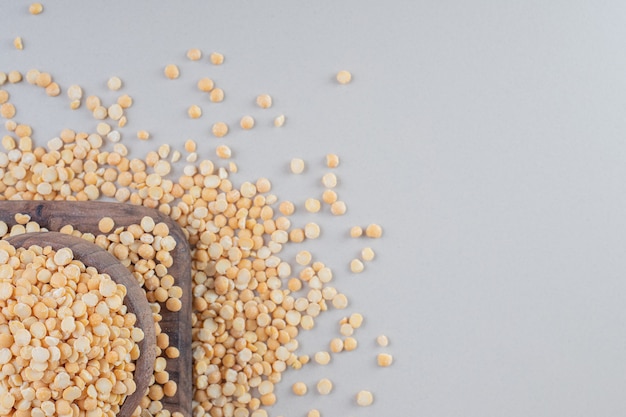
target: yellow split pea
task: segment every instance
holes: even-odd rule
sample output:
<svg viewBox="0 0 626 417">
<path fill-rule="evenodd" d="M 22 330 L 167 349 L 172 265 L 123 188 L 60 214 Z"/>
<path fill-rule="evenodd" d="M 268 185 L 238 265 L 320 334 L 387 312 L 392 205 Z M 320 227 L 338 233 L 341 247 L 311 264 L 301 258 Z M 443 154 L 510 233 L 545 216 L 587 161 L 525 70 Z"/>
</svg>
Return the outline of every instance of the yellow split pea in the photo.
<svg viewBox="0 0 626 417">
<path fill-rule="evenodd" d="M 224 55 L 220 53 L 216 52 L 214 52 L 210 54 L 210 60 L 212 64 L 217 65 L 221 65 L 224 61 Z"/>
<path fill-rule="evenodd" d="M 370 391 L 362 390 L 357 393 L 356 397 L 356 401 L 359 406 L 368 406 L 372 404 L 373 402 L 373 396 L 371 392 Z"/>
<path fill-rule="evenodd" d="M 210 101 L 213 102 L 222 102 L 224 99 L 224 91 L 220 88 L 215 88 L 210 91 Z"/>
<path fill-rule="evenodd" d="M 377 355 L 377 362 L 378 366 L 385 367 L 386 367 L 390 366 L 393 362 L 393 356 L 389 354 L 385 353 L 381 353 Z"/>
<path fill-rule="evenodd" d="M 188 50 L 186 55 L 188 59 L 193 60 L 191 61 L 196 61 L 202 58 L 202 54 L 201 50 L 196 48 L 193 48 Z"/>
<path fill-rule="evenodd" d="M 200 91 L 205 92 L 210 92 L 214 87 L 214 83 L 212 79 L 205 77 L 206 78 L 201 78 L 197 83 L 197 87 Z"/>
<path fill-rule="evenodd" d="M 272 105 L 272 98 L 270 95 L 266 94 L 261 94 L 263 95 L 259 95 L 256 99 L 256 102 L 258 106 L 264 109 L 270 108 Z"/>
<path fill-rule="evenodd" d="M 225 136 L 228 132 L 229 128 L 227 124 L 223 122 L 215 122 L 212 127 L 212 131 L 213 135 L 217 137 L 221 137 Z"/>
<path fill-rule="evenodd" d="M 150 133 L 145 130 L 141 130 L 137 132 L 137 138 L 141 140 L 148 140 L 150 137 Z"/>
<path fill-rule="evenodd" d="M 19 50 L 23 50 L 23 43 L 22 38 L 18 36 L 18 37 L 15 38 L 13 42 L 15 48 Z"/>
<path fill-rule="evenodd" d="M 307 392 L 307 387 L 305 383 L 301 382 L 297 382 L 293 384 L 292 389 L 292 390 L 295 395 L 302 396 L 306 394 Z"/>
<path fill-rule="evenodd" d="M 119 77 L 115 76 L 112 76 L 107 82 L 107 86 L 110 90 L 115 91 L 119 90 L 122 86 L 122 81 Z"/>
<path fill-rule="evenodd" d="M 29 12 L 33 15 L 37 15 L 43 12 L 43 7 L 41 3 L 32 3 L 29 7 Z"/>
<path fill-rule="evenodd" d="M 180 74 L 179 69 L 176 64 L 170 64 L 165 67 L 164 72 L 167 78 L 172 79 L 176 79 L 178 78 Z"/>
<path fill-rule="evenodd" d="M 346 70 L 342 70 L 337 73 L 336 77 L 337 81 L 341 84 L 346 84 L 350 83 L 352 78 L 352 74 L 350 72 Z"/>
<path fill-rule="evenodd" d="M 247 130 L 251 129 L 255 125 L 255 121 L 253 117 L 248 115 L 241 117 L 240 124 L 241 128 Z"/>
<path fill-rule="evenodd" d="M 187 113 L 190 118 L 195 119 L 201 117 L 202 113 L 202 108 L 197 105 L 191 105 L 188 109 Z"/>
</svg>

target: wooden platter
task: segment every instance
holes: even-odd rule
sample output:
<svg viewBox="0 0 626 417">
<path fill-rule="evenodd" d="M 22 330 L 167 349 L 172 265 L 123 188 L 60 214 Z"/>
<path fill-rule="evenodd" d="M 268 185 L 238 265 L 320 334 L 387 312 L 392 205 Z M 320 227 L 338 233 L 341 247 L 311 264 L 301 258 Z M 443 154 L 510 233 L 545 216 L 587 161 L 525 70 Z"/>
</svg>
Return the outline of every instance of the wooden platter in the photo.
<svg viewBox="0 0 626 417">
<path fill-rule="evenodd" d="M 166 409 L 173 413 L 177 411 L 187 417 L 191 417 L 192 385 L 191 325 L 191 257 L 188 242 L 181 228 L 169 217 L 154 209 L 126 204 L 101 202 L 41 201 L 0 201 L 0 221 L 4 221 L 10 227 L 16 224 L 14 216 L 19 213 L 31 215 L 31 220 L 51 231 L 59 231 L 64 225 L 72 225 L 75 229 L 85 233 L 99 234 L 98 223 L 101 218 L 107 216 L 114 219 L 116 226 L 126 226 L 139 223 L 144 216 L 152 217 L 156 223 L 163 222 L 167 224 L 171 235 L 177 242 L 176 248 L 171 253 L 175 263 L 167 270 L 175 279 L 177 285 L 183 289 L 182 308 L 179 312 L 169 312 L 163 304 L 161 310 L 162 320 L 160 324 L 162 331 L 169 335 L 170 345 L 177 347 L 180 352 L 179 358 L 167 360 L 167 370 L 171 380 L 176 381 L 178 388 L 177 393 L 172 397 L 164 397 L 161 401 Z"/>
</svg>

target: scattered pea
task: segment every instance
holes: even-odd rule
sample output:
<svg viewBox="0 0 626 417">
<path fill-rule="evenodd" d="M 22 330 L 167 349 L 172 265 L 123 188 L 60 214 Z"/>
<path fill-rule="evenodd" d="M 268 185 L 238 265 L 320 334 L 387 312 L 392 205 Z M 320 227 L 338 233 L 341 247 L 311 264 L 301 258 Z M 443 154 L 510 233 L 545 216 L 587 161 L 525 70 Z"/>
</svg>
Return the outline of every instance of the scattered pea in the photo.
<svg viewBox="0 0 626 417">
<path fill-rule="evenodd" d="M 354 313 L 352 314 L 351 314 L 348 320 L 348 323 L 355 329 L 360 328 L 363 322 L 363 316 L 359 313 Z"/>
<path fill-rule="evenodd" d="M 349 323 L 342 323 L 340 327 L 340 334 L 344 336 L 352 336 L 354 329 Z"/>
<path fill-rule="evenodd" d="M 385 353 L 379 353 L 377 356 L 377 362 L 378 366 L 385 367 L 386 367 L 390 366 L 393 362 L 393 356 L 389 354 Z"/>
<path fill-rule="evenodd" d="M 19 37 L 14 38 L 13 44 L 16 49 L 19 50 L 23 50 L 24 47 L 23 44 L 22 38 L 18 36 Z"/>
<path fill-rule="evenodd" d="M 107 82 L 107 86 L 110 90 L 115 91 L 119 90 L 122 86 L 122 81 L 119 77 L 115 76 L 112 76 Z"/>
<path fill-rule="evenodd" d="M 258 106 L 264 109 L 270 108 L 272 105 L 272 99 L 270 95 L 266 94 L 262 94 L 257 97 L 256 102 Z"/>
<path fill-rule="evenodd" d="M 339 164 L 339 157 L 335 154 L 330 153 L 326 155 L 326 163 L 327 167 L 332 168 L 336 168 Z"/>
<path fill-rule="evenodd" d="M 218 137 L 222 137 L 226 135 L 228 133 L 229 129 L 227 124 L 223 122 L 217 122 L 213 124 L 212 128 L 212 132 L 214 136 Z"/>
<path fill-rule="evenodd" d="M 200 91 L 205 92 L 210 92 L 214 87 L 214 83 L 212 79 L 204 77 L 200 79 L 197 83 L 197 87 Z"/>
<path fill-rule="evenodd" d="M 300 265 L 305 266 L 309 264 L 310 264 L 312 257 L 310 253 L 311 252 L 305 251 L 304 250 L 297 253 L 296 258 L 296 262 Z"/>
<path fill-rule="evenodd" d="M 30 14 L 35 15 L 42 13 L 43 9 L 43 7 L 41 3 L 33 3 L 29 6 L 29 10 Z"/>
<path fill-rule="evenodd" d="M 232 156 L 232 152 L 230 148 L 228 146 L 224 145 L 219 145 L 216 149 L 216 154 L 219 158 L 226 159 L 230 158 Z"/>
<path fill-rule="evenodd" d="M 345 70 L 343 70 L 338 72 L 336 77 L 338 82 L 341 84 L 347 84 L 351 82 L 352 76 L 350 72 Z"/>
<path fill-rule="evenodd" d="M 371 261 L 375 258 L 375 254 L 372 248 L 368 247 L 366 247 L 361 250 L 361 257 L 363 261 Z"/>
<path fill-rule="evenodd" d="M 197 105 L 191 105 L 188 109 L 187 113 L 190 118 L 195 119 L 199 118 L 202 114 L 202 109 Z"/>
<path fill-rule="evenodd" d="M 316 385 L 318 393 L 321 395 L 329 395 L 332 390 L 333 386 L 332 382 L 328 379 L 326 378 L 322 378 L 322 379 L 318 381 L 317 385 Z"/>
<path fill-rule="evenodd" d="M 357 341 L 354 337 L 350 336 L 344 339 L 344 350 L 347 351 L 351 351 L 356 349 L 358 345 Z"/>
<path fill-rule="evenodd" d="M 341 352 L 344 348 L 344 341 L 339 338 L 334 338 L 330 340 L 329 348 L 333 353 L 337 353 Z"/>
<path fill-rule="evenodd" d="M 165 67 L 164 72 L 167 78 L 172 79 L 176 79 L 179 77 L 180 73 L 178 67 L 174 64 L 170 64 Z"/>
<path fill-rule="evenodd" d="M 296 174 L 300 174 L 304 171 L 305 165 L 304 161 L 302 159 L 298 158 L 293 158 L 290 163 L 290 168 L 292 173 Z"/>
<path fill-rule="evenodd" d="M 348 306 L 348 301 L 347 297 L 343 294 L 337 294 L 332 300 L 332 304 L 335 308 L 340 309 L 344 309 Z"/>
<path fill-rule="evenodd" d="M 319 237 L 321 230 L 319 226 L 315 223 L 311 222 L 312 223 L 307 223 L 305 226 L 304 233 L 306 238 L 309 239 L 316 239 Z"/>
<path fill-rule="evenodd" d="M 320 351 L 315 353 L 314 358 L 315 362 L 321 365 L 327 365 L 330 361 L 331 358 L 329 353 L 324 351 Z"/>
<path fill-rule="evenodd" d="M 279 210 L 283 215 L 288 216 L 292 215 L 295 211 L 295 207 L 293 203 L 289 201 L 282 201 L 279 206 Z"/>
<path fill-rule="evenodd" d="M 139 130 L 137 133 L 137 138 L 144 141 L 149 139 L 150 137 L 150 133 L 145 130 Z"/>
<path fill-rule="evenodd" d="M 319 200 L 312 198 L 310 198 L 305 201 L 305 208 L 308 212 L 313 213 L 319 212 L 320 208 L 321 208 L 321 204 Z"/>
<path fill-rule="evenodd" d="M 284 125 L 285 121 L 285 116 L 283 115 L 278 115 L 274 120 L 274 126 L 277 127 L 281 127 Z"/>
<path fill-rule="evenodd" d="M 363 229 L 359 226 L 353 226 L 350 230 L 350 236 L 353 238 L 357 238 L 363 235 Z"/>
<path fill-rule="evenodd" d="M 22 75 L 19 71 L 13 70 L 8 73 L 8 81 L 13 84 L 18 83 L 22 81 Z"/>
<path fill-rule="evenodd" d="M 0 114 L 3 118 L 10 119 L 14 117 L 16 113 L 16 109 L 12 103 L 5 103 L 0 106 Z"/>
<path fill-rule="evenodd" d="M 255 121 L 253 117 L 248 115 L 242 117 L 240 121 L 240 125 L 242 129 L 248 130 L 254 127 Z"/>
<path fill-rule="evenodd" d="M 295 395 L 302 396 L 306 394 L 307 392 L 307 387 L 305 383 L 301 382 L 297 382 L 292 385 L 292 390 Z"/>
<path fill-rule="evenodd" d="M 224 99 L 224 91 L 220 88 L 215 88 L 210 91 L 210 101 L 213 102 L 222 102 Z"/>
<path fill-rule="evenodd" d="M 192 61 L 197 61 L 201 59 L 202 55 L 202 54 L 201 50 L 196 48 L 191 48 L 193 49 L 189 49 L 186 54 L 187 58 Z"/>
<path fill-rule="evenodd" d="M 322 196 L 322 200 L 327 204 L 331 205 L 337 201 L 338 197 L 336 192 L 332 190 L 328 189 L 323 192 Z"/>
<path fill-rule="evenodd" d="M 366 227 L 365 232 L 366 236 L 372 238 L 380 238 L 382 235 L 382 229 L 380 225 L 376 224 L 370 224 Z"/>
<path fill-rule="evenodd" d="M 359 406 L 370 406 L 373 402 L 373 396 L 371 392 L 364 390 L 357 392 L 356 399 L 356 401 Z"/>
<path fill-rule="evenodd" d="M 55 97 L 59 95 L 60 95 L 61 91 L 60 86 L 55 82 L 51 82 L 45 89 L 45 91 L 48 96 Z"/>
<path fill-rule="evenodd" d="M 210 54 L 210 60 L 212 64 L 216 65 L 220 65 L 224 62 L 224 58 L 223 54 L 216 52 L 214 52 Z"/>
<path fill-rule="evenodd" d="M 123 96 L 118 97 L 117 102 L 123 109 L 126 109 L 132 106 L 133 102 L 133 98 L 126 94 L 122 95 Z"/>
<path fill-rule="evenodd" d="M 327 188 L 332 188 L 336 187 L 337 183 L 337 179 L 335 174 L 333 173 L 326 173 L 322 178 L 322 184 Z"/>
<path fill-rule="evenodd" d="M 344 215 L 347 210 L 347 208 L 345 202 L 338 200 L 331 204 L 331 213 L 334 215 Z"/>
<path fill-rule="evenodd" d="M 351 272 L 355 273 L 359 273 L 363 271 L 364 269 L 364 264 L 358 259 L 353 259 L 350 263 L 350 268 Z"/>
</svg>

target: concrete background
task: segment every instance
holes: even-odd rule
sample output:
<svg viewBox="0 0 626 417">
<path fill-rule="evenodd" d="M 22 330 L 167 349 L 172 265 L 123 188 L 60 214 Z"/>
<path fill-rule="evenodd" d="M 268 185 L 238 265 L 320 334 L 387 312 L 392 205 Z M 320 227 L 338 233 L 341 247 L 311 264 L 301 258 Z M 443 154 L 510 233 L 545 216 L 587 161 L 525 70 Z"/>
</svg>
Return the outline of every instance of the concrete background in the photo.
<svg viewBox="0 0 626 417">
<path fill-rule="evenodd" d="M 323 228 L 323 239 L 302 245 L 336 270 L 335 286 L 351 298 L 349 310 L 324 314 L 315 330 L 302 338 L 302 352 L 313 353 L 338 333 L 337 320 L 348 312 L 361 311 L 367 320 L 357 334 L 359 349 L 336 356 L 331 366 L 312 365 L 284 375 L 271 415 L 302 416 L 314 406 L 325 416 L 413 415 L 439 417 L 518 416 L 626 416 L 626 316 L 625 199 L 626 157 L 626 4 L 622 2 L 548 1 L 316 1 L 69 2 L 44 2 L 44 14 L 29 16 L 26 2 L 3 2 L 0 8 L 0 71 L 38 69 L 50 72 L 64 89 L 63 97 L 50 98 L 28 84 L 7 86 L 18 109 L 16 120 L 34 125 L 34 140 L 43 143 L 66 127 L 93 130 L 96 123 L 85 110 L 70 112 L 64 90 L 74 83 L 110 102 L 118 95 L 106 89 L 106 79 L 116 74 L 125 82 L 122 91 L 136 99 L 122 137 L 134 156 L 139 156 L 165 142 L 180 150 L 188 137 L 198 140 L 201 157 L 209 157 L 218 143 L 231 145 L 240 170 L 232 179 L 237 183 L 263 176 L 272 179 L 277 196 L 299 203 L 322 192 L 323 157 L 328 151 L 340 154 L 338 194 L 349 206 L 345 217 L 300 214 L 294 222 L 317 221 Z M 225 102 L 215 105 L 194 89 L 199 77 L 210 76 L 227 92 Z M 382 223 L 385 237 L 377 242 L 347 238 L 349 225 Z M 347 264 L 368 243 L 378 255 L 360 276 L 349 274 Z M 374 406 L 360 409 L 354 405 L 354 393 L 367 388 L 375 394 Z M 325 398 L 315 394 L 314 383 L 323 376 L 335 381 L 335 392 Z M 220 140 L 209 136 L 210 124 L 221 120 L 231 124 L 231 133 Z M 303 157 L 309 165 L 305 175 L 297 177 L 288 172 L 290 158 Z M 375 353 L 392 352 L 396 363 L 386 370 L 375 367 Z M 297 379 L 309 383 L 309 395 L 299 399 L 288 392 Z M 180 65 L 181 79 L 166 81 L 161 70 L 170 62 Z M 255 106 L 254 98 L 261 93 L 272 94 L 275 106 L 266 111 Z M 246 133 L 236 125 L 243 114 L 255 115 L 258 126 Z M 341 68 L 353 72 L 353 83 L 341 87 L 332 78 Z M 203 118 L 189 121 L 185 109 L 193 103 L 203 106 Z M 188 62 L 184 52 L 195 46 L 206 54 L 201 62 Z M 226 56 L 223 66 L 211 66 L 206 55 L 215 50 Z M 385 350 L 375 346 L 374 337 L 385 332 L 392 342 Z M 133 135 L 139 128 L 152 132 L 152 140 L 141 144 Z M 272 119 L 282 113 L 288 118 L 283 129 L 273 128 Z M 12 38 L 23 36 L 24 51 L 13 50 Z"/>
</svg>

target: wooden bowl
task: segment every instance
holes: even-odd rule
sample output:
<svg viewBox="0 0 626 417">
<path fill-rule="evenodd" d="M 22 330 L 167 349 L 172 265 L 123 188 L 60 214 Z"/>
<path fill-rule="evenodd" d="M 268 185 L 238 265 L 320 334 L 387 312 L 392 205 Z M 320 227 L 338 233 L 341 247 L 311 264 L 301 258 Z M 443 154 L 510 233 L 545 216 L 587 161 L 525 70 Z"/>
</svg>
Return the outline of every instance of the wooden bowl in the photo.
<svg viewBox="0 0 626 417">
<path fill-rule="evenodd" d="M 38 232 L 19 235 L 7 239 L 13 246 L 27 248 L 34 245 L 42 247 L 51 246 L 55 251 L 65 247 L 72 250 L 75 259 L 79 260 L 87 266 L 95 267 L 98 272 L 108 274 L 116 283 L 124 285 L 128 291 L 124 300 L 129 312 L 135 313 L 137 319 L 136 326 L 142 329 L 144 333 L 144 339 L 139 343 L 140 355 L 135 364 L 136 368 L 133 374 L 133 379 L 136 384 L 136 390 L 132 395 L 127 396 L 118 413 L 118 417 L 130 417 L 144 396 L 148 388 L 156 356 L 156 339 L 154 323 L 150 306 L 143 291 L 133 276 L 115 257 L 96 245 L 80 238 L 56 232 Z"/>
<path fill-rule="evenodd" d="M 127 226 L 139 223 L 144 216 L 152 217 L 155 222 L 162 222 L 168 224 L 170 235 L 178 242 L 176 247 L 171 253 L 175 263 L 167 271 L 175 278 L 176 284 L 183 289 L 182 308 L 179 312 L 171 312 L 162 305 L 161 311 L 162 319 L 160 325 L 163 332 L 169 335 L 170 346 L 177 347 L 181 355 L 175 359 L 167 359 L 166 371 L 170 374 L 170 380 L 177 382 L 178 390 L 173 397 L 164 397 L 161 401 L 164 407 L 172 413 L 179 412 L 186 417 L 192 417 L 192 385 L 191 314 L 192 297 L 191 290 L 191 256 L 188 241 L 181 227 L 168 216 L 154 209 L 127 204 L 103 202 L 39 201 L 0 201 L 0 219 L 10 227 L 16 225 L 15 214 L 28 214 L 34 222 L 51 231 L 59 231 L 64 225 L 72 225 L 75 230 L 96 235 L 101 234 L 97 224 L 104 215 L 114 219 L 116 226 Z"/>
</svg>

